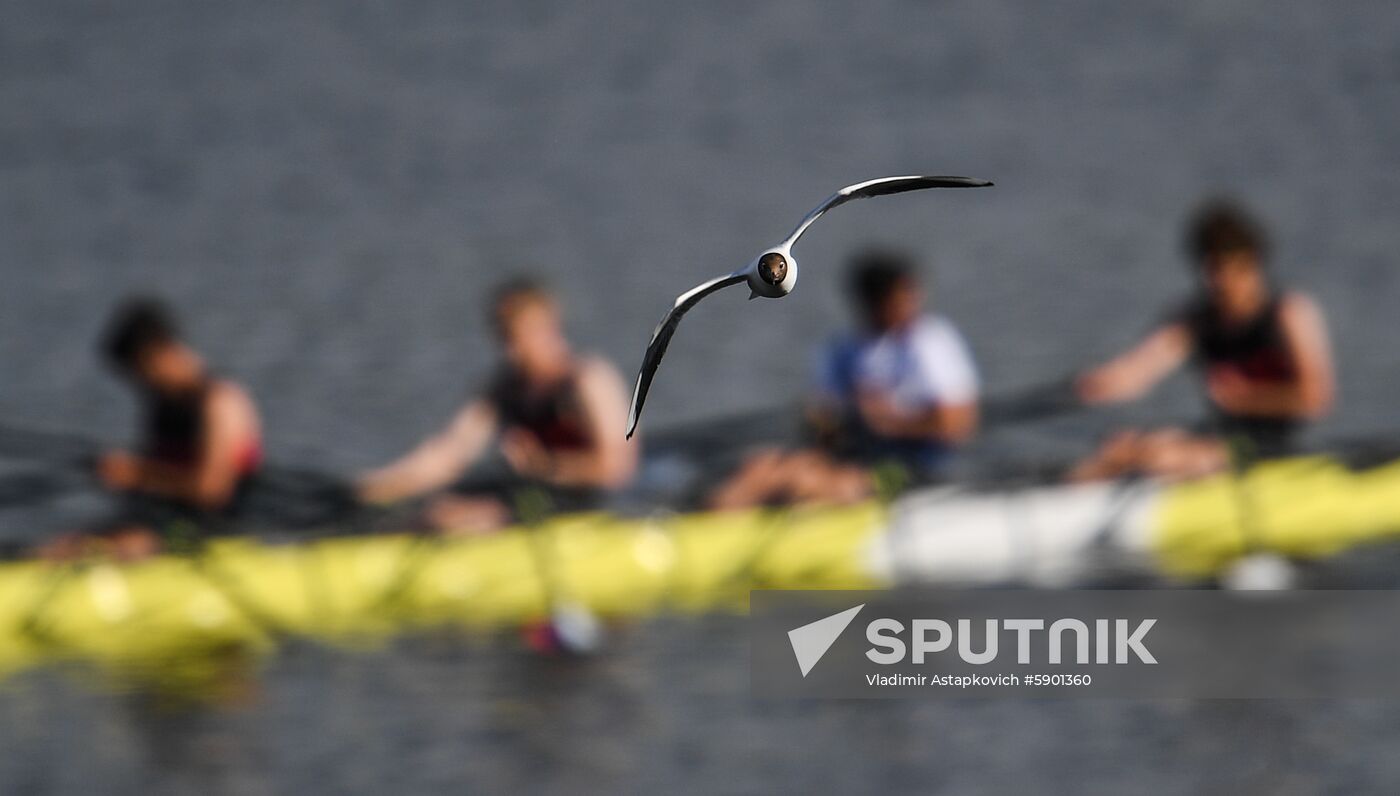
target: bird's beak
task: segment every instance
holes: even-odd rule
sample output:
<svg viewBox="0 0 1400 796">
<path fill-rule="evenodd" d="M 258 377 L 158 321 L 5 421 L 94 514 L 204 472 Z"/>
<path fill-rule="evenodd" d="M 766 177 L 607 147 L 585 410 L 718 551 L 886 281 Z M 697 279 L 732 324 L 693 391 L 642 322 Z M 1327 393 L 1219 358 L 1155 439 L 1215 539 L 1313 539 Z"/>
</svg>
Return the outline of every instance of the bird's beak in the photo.
<svg viewBox="0 0 1400 796">
<path fill-rule="evenodd" d="M 750 301 L 760 297 L 758 293 L 755 290 L 751 289 L 750 295 L 748 298 Z"/>
</svg>

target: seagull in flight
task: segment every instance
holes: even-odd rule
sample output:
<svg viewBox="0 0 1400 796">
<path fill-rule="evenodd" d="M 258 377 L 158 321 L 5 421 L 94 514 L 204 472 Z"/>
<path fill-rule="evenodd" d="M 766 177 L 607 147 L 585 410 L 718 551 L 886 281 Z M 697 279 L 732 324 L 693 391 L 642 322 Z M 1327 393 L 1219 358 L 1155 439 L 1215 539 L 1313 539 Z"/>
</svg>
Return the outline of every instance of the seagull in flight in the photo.
<svg viewBox="0 0 1400 796">
<path fill-rule="evenodd" d="M 747 284 L 750 289 L 750 298 L 781 298 L 791 292 L 797 282 L 798 264 L 790 249 L 813 223 L 827 211 L 853 200 L 932 188 L 984 187 L 994 185 L 990 181 L 960 176 L 895 176 L 875 179 L 845 187 L 830 196 L 806 215 L 786 239 L 762 253 L 742 269 L 703 283 L 679 296 L 654 331 L 644 356 L 632 396 L 626 435 L 629 440 L 634 435 L 645 400 L 656 371 L 683 316 L 707 296 L 734 285 Z"/>
</svg>

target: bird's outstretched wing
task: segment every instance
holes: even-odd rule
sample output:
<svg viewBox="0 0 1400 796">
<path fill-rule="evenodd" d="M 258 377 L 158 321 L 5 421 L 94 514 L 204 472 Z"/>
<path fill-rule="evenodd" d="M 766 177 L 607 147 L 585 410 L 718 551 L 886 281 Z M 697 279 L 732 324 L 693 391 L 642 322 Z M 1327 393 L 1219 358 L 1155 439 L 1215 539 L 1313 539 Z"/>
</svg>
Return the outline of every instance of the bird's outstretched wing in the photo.
<svg viewBox="0 0 1400 796">
<path fill-rule="evenodd" d="M 844 187 L 829 197 L 806 215 L 782 245 L 783 248 L 790 247 L 807 229 L 814 222 L 827 211 L 853 200 L 930 188 L 985 187 L 993 185 L 991 181 L 959 176 L 899 176 L 880 178 Z"/>
<path fill-rule="evenodd" d="M 636 382 L 629 412 L 626 436 L 629 440 L 635 432 L 641 411 L 655 373 L 683 316 L 705 297 L 723 288 L 745 282 L 746 278 L 742 271 L 706 282 L 679 296 L 670 310 L 656 328 L 647 348 Z"/>
</svg>

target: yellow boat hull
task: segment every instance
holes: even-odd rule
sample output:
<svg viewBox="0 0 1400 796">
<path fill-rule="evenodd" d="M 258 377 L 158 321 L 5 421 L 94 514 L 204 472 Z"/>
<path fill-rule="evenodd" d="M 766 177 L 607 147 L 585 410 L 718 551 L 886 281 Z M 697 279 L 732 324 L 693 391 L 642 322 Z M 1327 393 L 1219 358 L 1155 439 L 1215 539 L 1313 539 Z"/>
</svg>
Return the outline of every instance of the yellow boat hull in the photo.
<svg viewBox="0 0 1400 796">
<path fill-rule="evenodd" d="M 211 543 L 199 557 L 163 556 L 134 565 L 22 562 L 0 566 L 0 676 L 48 661 L 81 660 L 122 670 L 172 658 L 231 649 L 261 653 L 289 636 L 355 645 L 407 630 L 448 625 L 483 629 L 513 626 L 545 615 L 560 601 L 580 604 L 605 617 L 636 617 L 668 612 L 744 611 L 750 589 L 867 589 L 914 583 L 1036 582 L 1039 562 L 1083 558 L 1088 545 L 1108 543 L 1143 570 L 1186 579 L 1210 575 L 1245 552 L 1267 550 L 1298 558 L 1324 557 L 1360 544 L 1400 534 L 1400 461 L 1357 473 L 1328 458 L 1300 458 L 1261 465 L 1243 477 L 1223 476 L 1177 486 L 1148 486 L 1123 499 L 1107 487 L 1053 487 L 1026 494 L 916 493 L 889 506 L 868 503 L 846 508 L 679 515 L 642 520 L 596 515 L 562 516 L 532 530 L 515 528 L 486 538 L 439 540 L 406 535 L 334 538 L 278 546 L 238 538 Z M 1110 505 L 1117 525 L 1107 535 L 1084 527 Z"/>
</svg>

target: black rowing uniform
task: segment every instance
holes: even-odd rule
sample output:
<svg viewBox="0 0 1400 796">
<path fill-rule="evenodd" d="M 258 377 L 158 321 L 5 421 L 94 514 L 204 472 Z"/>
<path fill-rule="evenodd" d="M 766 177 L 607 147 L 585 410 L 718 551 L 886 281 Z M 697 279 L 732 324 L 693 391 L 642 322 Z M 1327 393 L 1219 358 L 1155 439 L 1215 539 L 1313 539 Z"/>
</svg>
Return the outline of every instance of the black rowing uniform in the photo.
<svg viewBox="0 0 1400 796">
<path fill-rule="evenodd" d="M 1205 379 L 1222 371 L 1231 371 L 1247 382 L 1258 384 L 1289 384 L 1300 378 L 1283 328 L 1281 299 L 1276 293 L 1254 318 L 1243 324 L 1227 324 L 1205 299 L 1197 299 L 1178 316 L 1190 335 L 1194 361 Z M 1231 443 L 1244 443 L 1250 446 L 1252 455 L 1276 455 L 1286 452 L 1292 439 L 1302 425 L 1300 418 L 1289 416 L 1238 415 L 1212 403 L 1212 416 L 1203 425 L 1203 430 L 1222 435 Z"/>
<path fill-rule="evenodd" d="M 587 424 L 577 369 L 555 384 L 545 387 L 532 384 L 515 368 L 503 364 L 487 388 L 484 398 L 496 414 L 500 429 L 524 431 L 534 436 L 546 450 L 552 453 L 583 450 L 594 444 Z M 604 490 L 588 487 L 565 487 L 541 483 L 512 474 L 502 479 L 471 482 L 463 485 L 461 491 L 469 493 L 486 493 L 510 503 L 517 502 L 523 489 L 536 490 L 547 496 L 552 511 L 582 511 L 597 507 L 605 497 Z"/>
<path fill-rule="evenodd" d="M 194 389 L 176 394 L 150 393 L 146 395 L 145 416 L 145 449 L 147 457 L 162 463 L 182 468 L 195 466 L 205 441 L 208 398 L 213 383 L 206 381 Z M 238 474 L 244 480 L 258 469 L 262 456 L 261 442 L 255 435 L 244 442 L 236 453 Z"/>
<path fill-rule="evenodd" d="M 486 399 L 496 413 L 502 428 L 522 430 L 531 434 L 547 449 L 552 451 L 579 450 L 589 447 L 592 441 L 586 422 L 576 369 L 554 385 L 543 388 L 533 385 L 513 367 L 503 366 L 487 390 Z"/>
<path fill-rule="evenodd" d="M 207 408 L 212 382 L 206 381 L 195 388 L 175 394 L 148 392 L 144 394 L 143 454 L 151 460 L 173 468 L 191 468 L 196 466 L 204 443 L 208 425 Z M 244 502 L 253 478 L 260 466 L 262 457 L 261 439 L 253 435 L 236 451 L 239 482 L 229 503 L 215 513 L 173 499 L 143 494 L 127 494 L 120 518 L 114 525 L 140 524 L 163 534 L 173 533 L 175 525 L 192 522 L 202 533 L 214 530 L 211 524 L 237 515 Z"/>
</svg>

